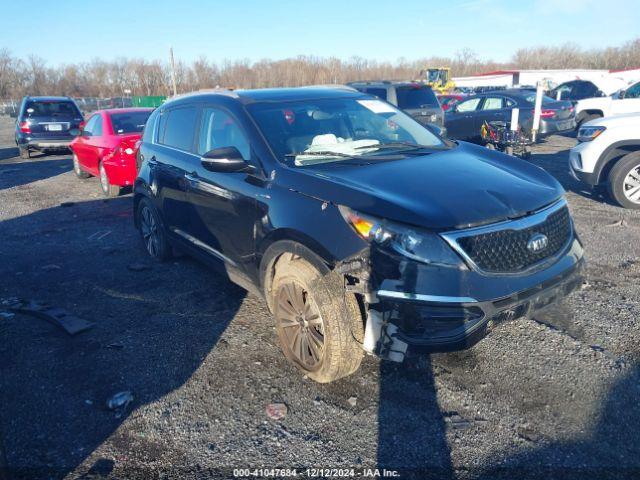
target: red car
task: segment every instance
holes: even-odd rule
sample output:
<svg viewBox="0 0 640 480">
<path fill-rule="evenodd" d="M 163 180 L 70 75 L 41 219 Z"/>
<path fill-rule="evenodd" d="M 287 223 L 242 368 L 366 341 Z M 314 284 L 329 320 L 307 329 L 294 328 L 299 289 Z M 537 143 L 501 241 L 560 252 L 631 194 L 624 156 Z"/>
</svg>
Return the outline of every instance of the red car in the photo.
<svg viewBox="0 0 640 480">
<path fill-rule="evenodd" d="M 80 135 L 71 142 L 70 147 L 73 152 L 74 171 L 79 178 L 86 178 L 92 175 L 99 177 L 102 190 L 106 196 L 114 197 L 119 195 L 121 188 L 133 185 L 137 174 L 136 163 L 136 143 L 141 137 L 144 126 L 153 108 L 126 108 L 96 111 L 87 121 L 81 131 Z"/>
</svg>

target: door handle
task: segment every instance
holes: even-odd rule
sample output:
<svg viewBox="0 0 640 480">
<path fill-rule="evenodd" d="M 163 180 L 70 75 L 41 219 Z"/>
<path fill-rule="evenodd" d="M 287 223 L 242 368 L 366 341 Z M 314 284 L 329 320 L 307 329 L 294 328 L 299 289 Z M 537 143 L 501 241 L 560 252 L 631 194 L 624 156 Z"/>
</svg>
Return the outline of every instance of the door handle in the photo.
<svg viewBox="0 0 640 480">
<path fill-rule="evenodd" d="M 184 177 L 189 181 L 194 182 L 198 182 L 200 181 L 198 175 L 194 172 L 192 173 L 185 173 Z"/>
</svg>

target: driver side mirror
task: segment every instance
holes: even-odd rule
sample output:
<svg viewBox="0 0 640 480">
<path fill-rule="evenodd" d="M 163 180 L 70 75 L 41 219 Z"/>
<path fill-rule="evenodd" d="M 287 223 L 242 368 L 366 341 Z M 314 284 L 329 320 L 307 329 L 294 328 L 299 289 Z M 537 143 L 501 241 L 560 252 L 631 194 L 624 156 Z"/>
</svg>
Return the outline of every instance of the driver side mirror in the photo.
<svg viewBox="0 0 640 480">
<path fill-rule="evenodd" d="M 209 171 L 227 173 L 237 172 L 249 169 L 250 165 L 246 162 L 237 148 L 233 146 L 225 147 L 216 148 L 207 152 L 202 156 L 201 161 L 203 167 Z"/>
<path fill-rule="evenodd" d="M 618 99 L 624 99 L 626 95 L 626 92 L 623 90 L 621 90 L 618 95 Z"/>
</svg>

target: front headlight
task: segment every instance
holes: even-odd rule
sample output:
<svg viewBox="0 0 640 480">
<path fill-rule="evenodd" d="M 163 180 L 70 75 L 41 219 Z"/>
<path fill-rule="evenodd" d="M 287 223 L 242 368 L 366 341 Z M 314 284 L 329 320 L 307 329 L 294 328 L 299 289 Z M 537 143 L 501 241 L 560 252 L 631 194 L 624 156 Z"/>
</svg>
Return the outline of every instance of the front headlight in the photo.
<svg viewBox="0 0 640 480">
<path fill-rule="evenodd" d="M 464 264 L 454 251 L 436 234 L 386 220 L 376 218 L 365 214 L 361 214 L 341 205 L 339 210 L 343 217 L 351 226 L 357 234 L 370 243 L 374 243 L 383 248 L 392 250 L 410 259 L 429 264 L 460 268 L 464 268 Z"/>
<path fill-rule="evenodd" d="M 591 141 L 598 137 L 598 136 L 607 129 L 603 126 L 584 126 L 579 129 L 578 133 L 577 138 L 579 142 L 586 142 Z"/>
</svg>

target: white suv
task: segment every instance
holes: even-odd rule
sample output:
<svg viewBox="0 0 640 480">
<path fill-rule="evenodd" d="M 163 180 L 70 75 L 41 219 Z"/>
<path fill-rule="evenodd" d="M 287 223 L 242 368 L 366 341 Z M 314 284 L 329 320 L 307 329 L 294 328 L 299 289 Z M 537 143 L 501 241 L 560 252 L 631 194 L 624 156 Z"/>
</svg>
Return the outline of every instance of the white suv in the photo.
<svg viewBox="0 0 640 480">
<path fill-rule="evenodd" d="M 577 101 L 575 107 L 576 121 L 579 127 L 589 121 L 597 118 L 623 114 L 640 112 L 640 82 L 637 82 L 625 89 L 619 91 L 609 96 L 582 99 Z"/>
<path fill-rule="evenodd" d="M 593 186 L 606 184 L 613 199 L 622 206 L 626 208 L 640 209 L 640 113 L 632 113 L 593 120 L 586 123 L 581 126 L 578 133 L 578 143 L 570 152 L 569 166 L 571 174 L 577 179 Z"/>
</svg>

